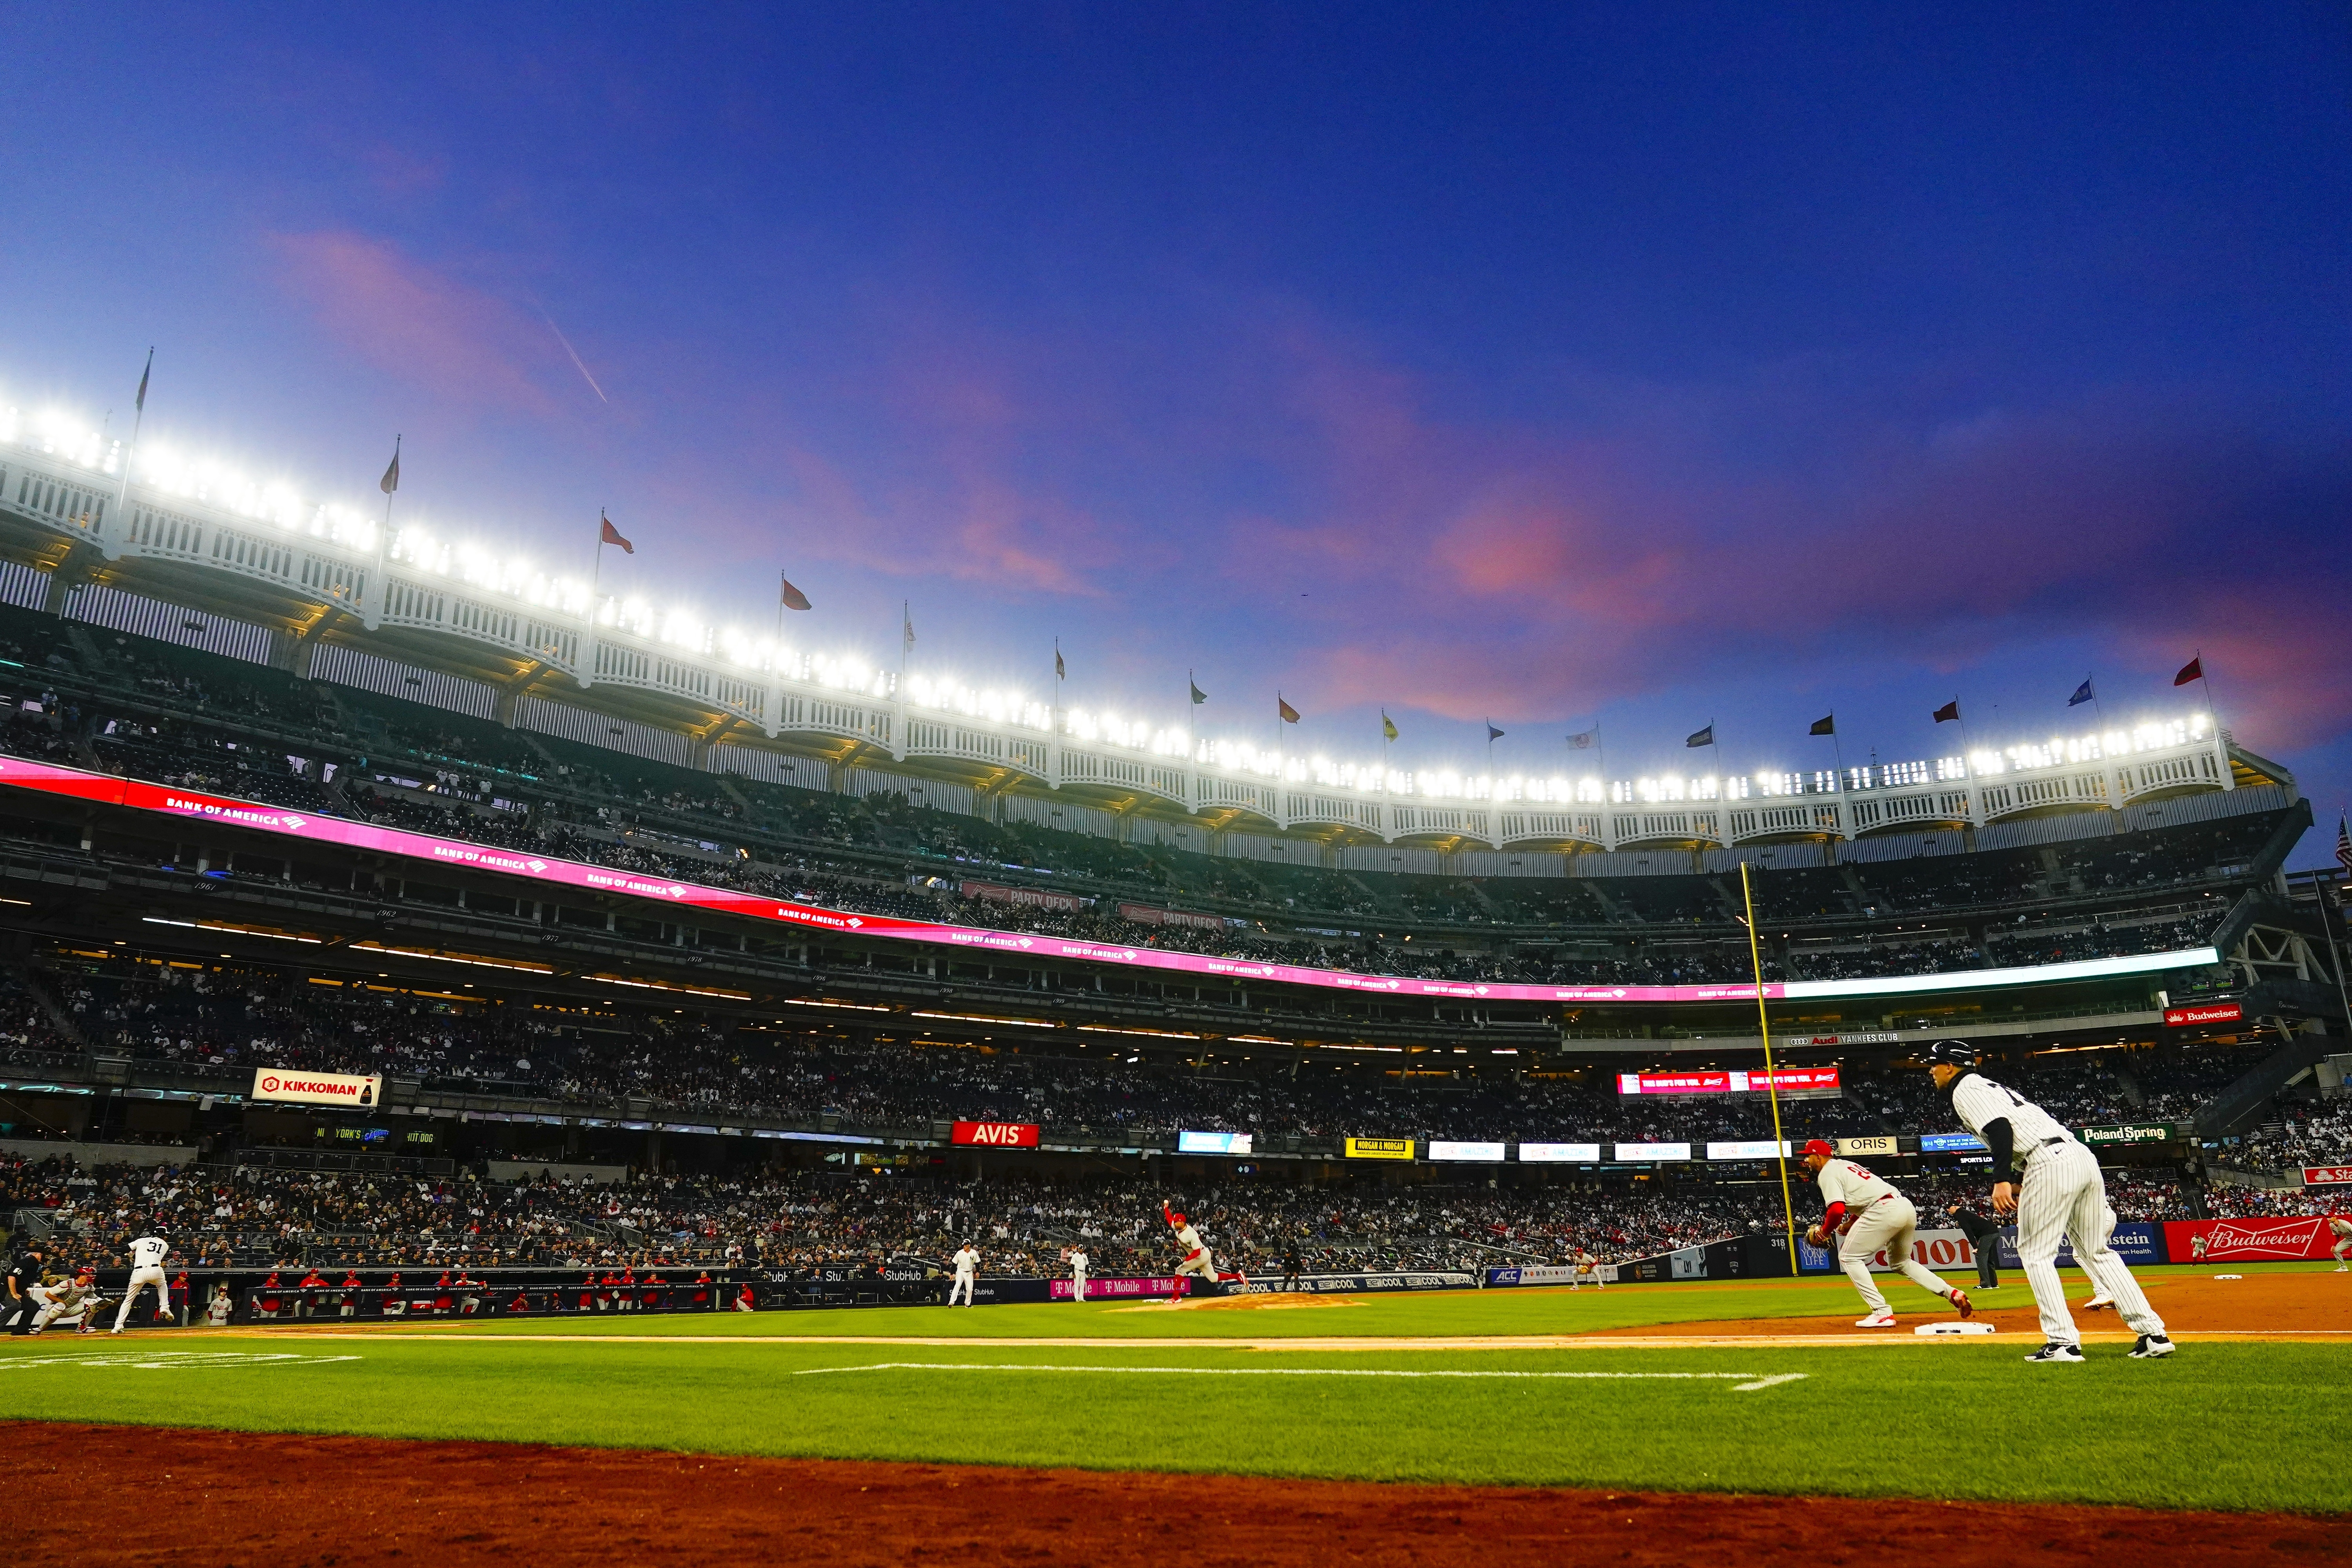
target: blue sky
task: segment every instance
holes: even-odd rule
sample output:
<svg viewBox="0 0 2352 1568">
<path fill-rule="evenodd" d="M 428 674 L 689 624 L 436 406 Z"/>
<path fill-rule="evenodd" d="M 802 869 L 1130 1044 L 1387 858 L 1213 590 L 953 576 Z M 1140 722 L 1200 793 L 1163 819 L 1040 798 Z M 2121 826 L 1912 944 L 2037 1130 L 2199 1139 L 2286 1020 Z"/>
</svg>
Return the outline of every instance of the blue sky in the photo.
<svg viewBox="0 0 2352 1568">
<path fill-rule="evenodd" d="M 1181 721 L 1186 669 L 1212 694 L 1202 729 L 1270 740 L 1276 689 L 1307 714 L 1295 745 L 1362 757 L 1387 707 L 1403 765 L 1477 765 L 1491 716 L 1498 766 L 1552 772 L 1570 731 L 1601 723 L 1614 773 L 1681 765 L 1683 735 L 1714 720 L 1728 768 L 1825 765 L 1806 724 L 1834 708 L 1849 762 L 1948 752 L 1928 712 L 1957 694 L 1979 744 L 2071 732 L 2064 697 L 2094 671 L 2110 720 L 2182 711 L 2170 672 L 2203 649 L 2222 718 L 2247 745 L 2292 765 L 2329 825 L 2352 789 L 2347 265 L 2348 27 L 2341 8 L 1274 7 L 860 7 L 735 10 L 242 7 L 121 14 L 12 7 L 13 56 L 55 87 L 0 100 L 9 220 L 0 245 L 0 400 L 124 413 L 145 347 L 159 348 L 149 430 L 358 499 L 400 432 L 410 513 L 583 571 L 601 506 L 638 542 L 614 584 L 764 626 L 781 568 L 817 603 L 791 630 L 803 646 L 889 658 L 906 598 L 932 669 L 1041 692 L 1058 634 L 1075 701 Z"/>
</svg>

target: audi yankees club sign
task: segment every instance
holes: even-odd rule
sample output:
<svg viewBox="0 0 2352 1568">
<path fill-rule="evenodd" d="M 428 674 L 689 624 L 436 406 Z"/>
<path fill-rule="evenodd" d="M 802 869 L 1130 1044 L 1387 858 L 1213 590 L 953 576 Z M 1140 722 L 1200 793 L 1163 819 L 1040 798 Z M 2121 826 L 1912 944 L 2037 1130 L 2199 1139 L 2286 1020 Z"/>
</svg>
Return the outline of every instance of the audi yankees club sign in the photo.
<svg viewBox="0 0 2352 1568">
<path fill-rule="evenodd" d="M 339 1105 L 373 1110 L 380 1104 L 383 1076 L 307 1072 L 289 1069 L 257 1068 L 251 1098 L 255 1100 L 316 1105 Z"/>
</svg>

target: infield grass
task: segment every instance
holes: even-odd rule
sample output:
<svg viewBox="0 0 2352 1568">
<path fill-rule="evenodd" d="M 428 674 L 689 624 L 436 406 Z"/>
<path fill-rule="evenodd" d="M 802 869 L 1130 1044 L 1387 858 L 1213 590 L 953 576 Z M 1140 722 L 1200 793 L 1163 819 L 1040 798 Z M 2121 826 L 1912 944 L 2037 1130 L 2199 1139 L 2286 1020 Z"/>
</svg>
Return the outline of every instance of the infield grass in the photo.
<svg viewBox="0 0 2352 1568">
<path fill-rule="evenodd" d="M 112 1341 L 0 1342 L 0 1416 L 407 1437 L 522 1441 L 760 1455 L 1225 1472 L 1265 1476 L 2025 1500 L 2323 1512 L 2352 1510 L 2352 1476 L 2342 1464 L 2295 1464 L 2292 1456 L 2352 1453 L 2352 1417 L 2342 1396 L 2352 1345 L 2191 1342 L 2168 1362 L 2131 1363 L 2118 1344 L 2095 1344 L 2084 1366 L 2026 1366 L 2026 1337 L 1814 1348 L 1332 1351 L 1254 1350 L 1216 1342 L 1230 1335 L 1539 1333 L 1646 1322 L 1852 1310 L 1806 1281 L 1739 1286 L 1385 1299 L 1339 1310 L 1129 1313 L 1070 1306 L 589 1320 L 569 1325 L 590 1333 L 631 1332 L 627 1342 L 373 1331 L 336 1335 L 156 1333 Z M 805 1334 L 879 1332 L 886 1319 L 902 1334 L 1089 1334 L 1199 1332 L 1197 1346 L 824 1344 Z M 567 1324 L 541 1321 L 515 1330 L 561 1335 Z M 750 1329 L 764 1337 L 738 1344 L 711 1337 Z"/>
</svg>

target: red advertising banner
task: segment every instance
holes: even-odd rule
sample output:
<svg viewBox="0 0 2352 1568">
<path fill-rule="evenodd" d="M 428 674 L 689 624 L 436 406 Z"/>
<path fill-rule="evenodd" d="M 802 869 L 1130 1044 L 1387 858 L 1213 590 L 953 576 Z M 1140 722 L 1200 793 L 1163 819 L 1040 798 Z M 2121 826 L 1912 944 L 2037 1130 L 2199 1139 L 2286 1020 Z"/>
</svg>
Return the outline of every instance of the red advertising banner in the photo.
<svg viewBox="0 0 2352 1568">
<path fill-rule="evenodd" d="M 1840 1087 L 1839 1068 L 1832 1067 L 1779 1068 L 1772 1071 L 1735 1069 L 1675 1072 L 1625 1073 L 1618 1075 L 1620 1095 L 1675 1095 L 1766 1092 L 1768 1089 L 1780 1092 L 1836 1089 Z"/>
<path fill-rule="evenodd" d="M 2167 1027 L 2179 1027 L 2242 1021 L 2244 1016 L 2242 1005 L 2236 1001 L 2166 1008 L 2162 1019 Z"/>
<path fill-rule="evenodd" d="M 2291 1216 L 2273 1219 L 2232 1219 L 2165 1222 L 2168 1256 L 2175 1261 L 2244 1261 L 2272 1259 L 2314 1259 L 2328 1258 L 2335 1237 L 2325 1216 Z"/>
<path fill-rule="evenodd" d="M 2303 1178 L 2306 1186 L 2352 1184 L 2352 1164 L 2322 1167 L 2304 1168 Z"/>
<path fill-rule="evenodd" d="M 1039 1146 L 1039 1125 L 989 1121 L 958 1121 L 952 1123 L 951 1142 L 957 1145 L 1034 1148 Z"/>
</svg>

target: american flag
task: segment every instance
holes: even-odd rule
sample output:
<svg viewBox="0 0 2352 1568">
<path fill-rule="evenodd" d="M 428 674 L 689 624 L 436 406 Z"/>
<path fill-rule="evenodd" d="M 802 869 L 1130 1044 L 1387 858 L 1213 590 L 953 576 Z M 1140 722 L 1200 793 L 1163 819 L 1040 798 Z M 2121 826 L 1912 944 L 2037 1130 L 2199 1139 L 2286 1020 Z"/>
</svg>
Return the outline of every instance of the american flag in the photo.
<svg viewBox="0 0 2352 1568">
<path fill-rule="evenodd" d="M 2347 832 L 2346 818 L 2339 815 L 2339 831 L 2336 847 L 2336 858 L 2347 873 L 2352 873 L 2352 832 Z"/>
</svg>

